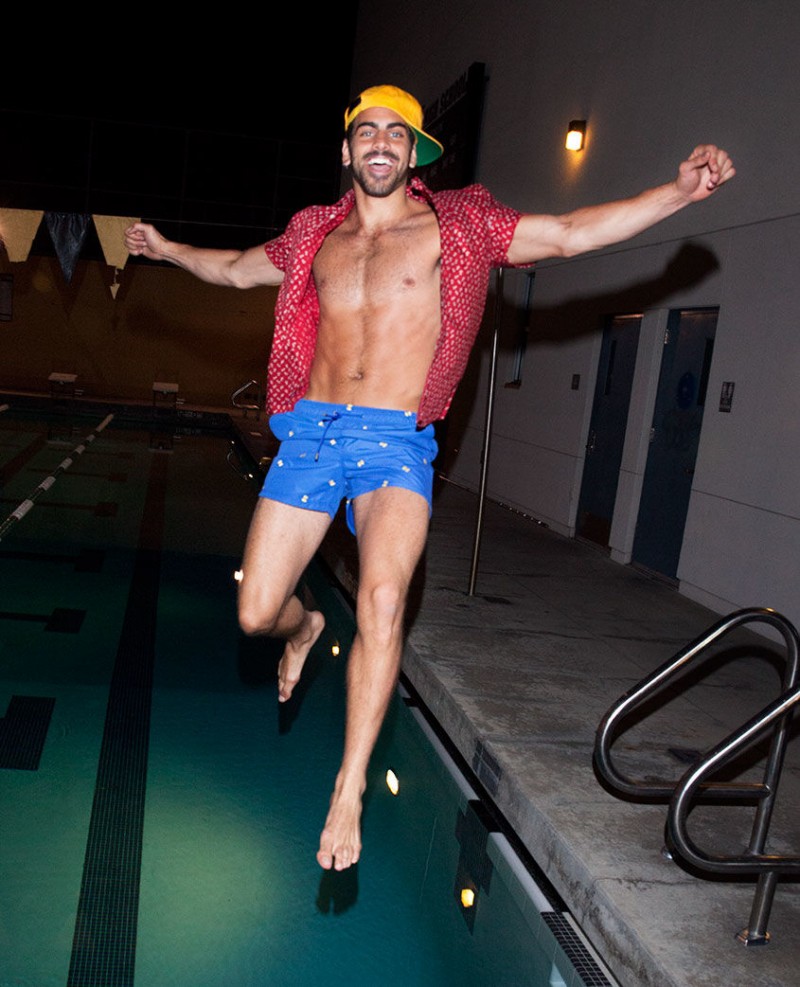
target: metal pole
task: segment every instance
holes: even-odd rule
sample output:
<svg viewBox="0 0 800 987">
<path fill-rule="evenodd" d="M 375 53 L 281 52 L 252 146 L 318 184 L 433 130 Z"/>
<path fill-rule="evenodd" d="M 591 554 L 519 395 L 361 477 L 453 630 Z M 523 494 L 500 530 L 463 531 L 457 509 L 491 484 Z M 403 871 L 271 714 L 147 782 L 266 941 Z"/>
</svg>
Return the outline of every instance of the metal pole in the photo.
<svg viewBox="0 0 800 987">
<path fill-rule="evenodd" d="M 468 595 L 474 596 L 481 542 L 489 462 L 497 360 L 501 314 L 502 309 L 504 269 L 498 268 L 496 272 L 493 334 L 488 389 L 484 439 L 479 492 L 478 508 Z"/>
</svg>

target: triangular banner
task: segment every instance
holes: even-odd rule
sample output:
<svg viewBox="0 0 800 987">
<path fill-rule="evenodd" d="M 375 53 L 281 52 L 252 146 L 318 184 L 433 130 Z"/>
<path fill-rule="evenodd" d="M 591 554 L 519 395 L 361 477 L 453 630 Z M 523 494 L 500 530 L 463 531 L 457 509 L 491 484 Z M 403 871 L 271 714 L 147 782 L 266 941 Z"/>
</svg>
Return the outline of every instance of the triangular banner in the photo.
<svg viewBox="0 0 800 987">
<path fill-rule="evenodd" d="M 5 247 L 9 260 L 13 262 L 23 262 L 27 260 L 30 250 L 44 214 L 42 210 L 35 210 L 0 208 L 0 239 Z"/>
<path fill-rule="evenodd" d="M 124 231 L 134 223 L 139 222 L 139 218 L 101 215 L 92 215 L 93 219 L 106 262 L 110 266 L 120 269 L 124 268 L 128 258 L 129 253 L 124 243 Z"/>
<path fill-rule="evenodd" d="M 45 212 L 45 219 L 63 272 L 67 282 L 71 282 L 77 260 L 88 230 L 91 217 L 85 214 Z"/>
</svg>

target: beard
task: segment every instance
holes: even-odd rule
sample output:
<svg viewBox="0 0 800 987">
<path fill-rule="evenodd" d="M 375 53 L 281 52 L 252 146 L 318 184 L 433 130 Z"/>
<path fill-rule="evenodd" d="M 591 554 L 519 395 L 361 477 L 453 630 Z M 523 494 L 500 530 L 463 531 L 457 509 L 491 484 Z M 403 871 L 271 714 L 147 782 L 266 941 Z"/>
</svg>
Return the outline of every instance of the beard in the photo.
<svg viewBox="0 0 800 987">
<path fill-rule="evenodd" d="M 352 160 L 351 165 L 353 181 L 368 195 L 380 198 L 389 196 L 398 188 L 406 185 L 409 169 L 409 165 L 407 161 L 402 165 L 398 156 L 392 153 L 369 154 L 358 163 Z M 384 176 L 376 176 L 368 171 L 369 162 L 374 157 L 383 157 L 398 164 L 398 168 Z"/>
</svg>

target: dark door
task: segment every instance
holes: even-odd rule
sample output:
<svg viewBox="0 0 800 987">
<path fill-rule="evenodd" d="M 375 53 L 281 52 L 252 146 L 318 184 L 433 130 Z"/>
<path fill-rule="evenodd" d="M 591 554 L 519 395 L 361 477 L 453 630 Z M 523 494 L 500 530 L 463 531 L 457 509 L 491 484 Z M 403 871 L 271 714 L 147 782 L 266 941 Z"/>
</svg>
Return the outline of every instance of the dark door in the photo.
<svg viewBox="0 0 800 987">
<path fill-rule="evenodd" d="M 669 319 L 633 550 L 633 561 L 671 579 L 676 577 L 697 455 L 717 320 L 718 308 L 672 311 Z"/>
<path fill-rule="evenodd" d="M 608 546 L 621 462 L 641 320 L 641 315 L 621 315 L 610 317 L 604 330 L 579 502 L 576 530 L 577 535 L 604 546 Z"/>
</svg>

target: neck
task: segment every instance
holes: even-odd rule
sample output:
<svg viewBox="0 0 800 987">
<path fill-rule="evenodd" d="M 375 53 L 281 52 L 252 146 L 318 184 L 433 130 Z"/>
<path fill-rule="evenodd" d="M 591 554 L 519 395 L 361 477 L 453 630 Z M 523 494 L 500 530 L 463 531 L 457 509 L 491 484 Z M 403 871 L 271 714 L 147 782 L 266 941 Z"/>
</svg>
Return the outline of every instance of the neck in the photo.
<svg viewBox="0 0 800 987">
<path fill-rule="evenodd" d="M 414 209 L 413 202 L 406 193 L 406 185 L 400 186 L 387 196 L 377 196 L 371 195 L 355 183 L 354 187 L 355 201 L 354 211 L 357 215 L 359 225 L 366 230 L 371 230 L 393 225 L 407 217 Z"/>
</svg>

